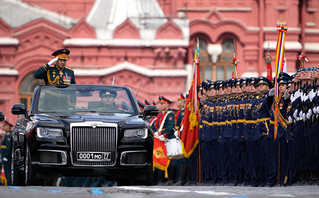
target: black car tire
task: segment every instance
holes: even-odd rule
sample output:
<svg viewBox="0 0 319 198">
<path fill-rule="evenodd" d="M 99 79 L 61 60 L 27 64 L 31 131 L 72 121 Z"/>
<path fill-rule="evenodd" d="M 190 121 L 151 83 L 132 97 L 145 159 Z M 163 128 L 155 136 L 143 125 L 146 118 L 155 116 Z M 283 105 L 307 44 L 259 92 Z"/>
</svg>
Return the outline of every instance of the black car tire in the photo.
<svg viewBox="0 0 319 198">
<path fill-rule="evenodd" d="M 153 184 L 153 176 L 154 172 L 153 171 L 153 167 L 151 166 L 146 169 L 148 169 L 146 173 L 145 174 L 146 180 L 145 178 L 144 185 L 148 186 L 152 186 Z"/>
<path fill-rule="evenodd" d="M 145 185 L 148 186 L 152 186 L 153 184 L 153 176 L 154 174 L 152 169 L 150 173 L 147 173 L 146 178 L 147 176 L 146 182 L 145 180 Z"/>
<path fill-rule="evenodd" d="M 11 163 L 10 167 L 11 177 L 11 185 L 14 186 L 20 186 L 24 185 L 24 176 L 20 171 L 20 165 L 18 159 L 17 152 L 21 149 L 16 148 L 12 140 L 11 143 Z"/>
<path fill-rule="evenodd" d="M 24 166 L 24 176 L 25 180 L 24 181 L 25 185 L 34 185 L 35 183 L 35 174 L 32 169 L 31 159 L 29 147 L 27 145 L 25 149 Z"/>
<path fill-rule="evenodd" d="M 140 175 L 136 175 L 134 181 L 133 185 L 142 185 L 149 186 L 153 185 L 153 170 L 152 166 L 150 166 L 145 169 L 147 169 L 144 173 Z"/>
</svg>

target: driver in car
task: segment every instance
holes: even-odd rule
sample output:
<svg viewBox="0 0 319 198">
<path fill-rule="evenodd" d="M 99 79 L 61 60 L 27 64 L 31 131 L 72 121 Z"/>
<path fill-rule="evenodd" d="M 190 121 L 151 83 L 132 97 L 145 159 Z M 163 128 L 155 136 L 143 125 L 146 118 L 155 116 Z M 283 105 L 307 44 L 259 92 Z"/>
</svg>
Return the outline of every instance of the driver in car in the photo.
<svg viewBox="0 0 319 198">
<path fill-rule="evenodd" d="M 116 99 L 117 93 L 114 91 L 102 91 L 100 92 L 101 102 L 102 106 L 98 109 L 104 109 L 108 111 L 109 112 L 117 112 L 121 109 L 120 108 L 114 101 L 115 97 Z"/>
</svg>

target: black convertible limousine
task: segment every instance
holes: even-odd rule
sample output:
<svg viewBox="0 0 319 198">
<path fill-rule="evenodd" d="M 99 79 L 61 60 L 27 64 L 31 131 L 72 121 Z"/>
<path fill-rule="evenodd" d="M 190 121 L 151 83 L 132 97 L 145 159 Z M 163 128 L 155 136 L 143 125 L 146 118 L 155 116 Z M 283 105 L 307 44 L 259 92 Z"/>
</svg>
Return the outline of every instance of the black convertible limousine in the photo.
<svg viewBox="0 0 319 198">
<path fill-rule="evenodd" d="M 12 185 L 54 185 L 59 177 L 68 176 L 103 176 L 107 179 L 117 181 L 118 185 L 128 185 L 132 184 L 151 185 L 153 178 L 152 158 L 153 154 L 153 133 L 145 116 L 156 116 L 158 112 L 157 107 L 150 105 L 145 107 L 144 111 L 140 112 L 136 99 L 130 88 L 123 86 L 72 84 L 71 85 L 39 86 L 35 88 L 31 107 L 28 111 L 23 103 L 12 105 L 11 113 L 19 116 L 12 134 L 11 165 L 11 175 Z M 103 105 L 102 98 L 108 94 L 113 96 L 112 108 Z"/>
</svg>

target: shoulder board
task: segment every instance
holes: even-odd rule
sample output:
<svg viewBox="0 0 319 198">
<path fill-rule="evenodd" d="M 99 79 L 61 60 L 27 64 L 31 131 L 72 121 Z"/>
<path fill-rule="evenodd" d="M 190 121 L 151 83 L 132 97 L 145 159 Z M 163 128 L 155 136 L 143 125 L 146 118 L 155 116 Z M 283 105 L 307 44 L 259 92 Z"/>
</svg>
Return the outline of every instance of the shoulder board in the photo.
<svg viewBox="0 0 319 198">
<path fill-rule="evenodd" d="M 72 71 L 74 70 L 68 67 L 65 67 L 65 69 L 67 69 Z"/>
</svg>

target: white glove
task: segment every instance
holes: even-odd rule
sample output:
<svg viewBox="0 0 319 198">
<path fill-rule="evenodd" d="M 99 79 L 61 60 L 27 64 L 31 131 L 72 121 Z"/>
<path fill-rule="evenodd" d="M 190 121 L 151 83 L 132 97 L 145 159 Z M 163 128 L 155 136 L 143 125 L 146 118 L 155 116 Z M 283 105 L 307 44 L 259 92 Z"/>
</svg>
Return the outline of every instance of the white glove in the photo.
<svg viewBox="0 0 319 198">
<path fill-rule="evenodd" d="M 273 88 L 269 91 L 268 96 L 274 96 L 275 95 L 274 88 Z"/>
<path fill-rule="evenodd" d="M 290 115 L 288 118 L 288 120 L 291 124 L 293 121 Z"/>
<path fill-rule="evenodd" d="M 306 118 L 309 120 L 311 117 L 312 113 L 313 112 L 309 109 L 306 115 Z"/>
<path fill-rule="evenodd" d="M 176 130 L 175 129 L 174 134 L 177 139 L 179 137 L 178 134 L 178 130 Z"/>
<path fill-rule="evenodd" d="M 166 138 L 162 135 L 160 137 L 159 135 L 159 140 L 164 141 L 165 141 Z"/>
<path fill-rule="evenodd" d="M 4 157 L 3 160 L 4 162 L 8 162 L 8 159 Z"/>
<path fill-rule="evenodd" d="M 306 119 L 306 114 L 305 113 L 301 113 L 303 114 L 299 117 L 302 117 L 302 120 L 305 121 Z"/>
<path fill-rule="evenodd" d="M 296 109 L 293 114 L 293 117 L 296 119 L 298 115 L 298 110 Z"/>
<path fill-rule="evenodd" d="M 155 132 L 154 135 L 157 136 L 158 136 L 158 132 Z"/>
<path fill-rule="evenodd" d="M 59 58 L 57 57 L 51 60 L 47 63 L 49 66 L 56 62 Z"/>
<path fill-rule="evenodd" d="M 286 100 L 290 98 L 289 93 L 289 91 L 287 89 L 284 93 L 284 100 Z"/>
</svg>

